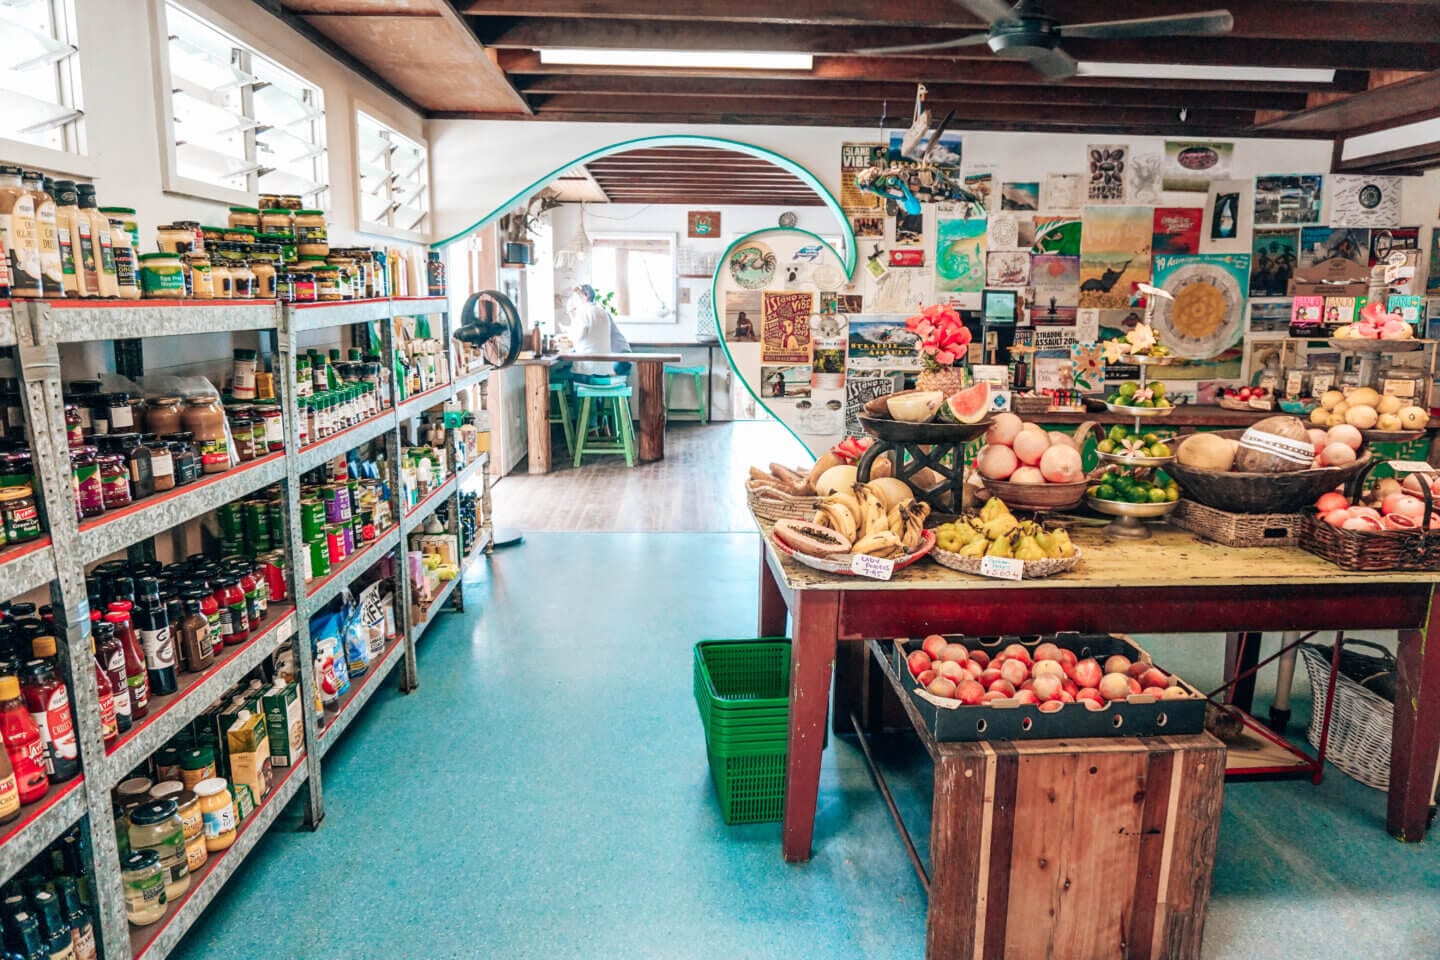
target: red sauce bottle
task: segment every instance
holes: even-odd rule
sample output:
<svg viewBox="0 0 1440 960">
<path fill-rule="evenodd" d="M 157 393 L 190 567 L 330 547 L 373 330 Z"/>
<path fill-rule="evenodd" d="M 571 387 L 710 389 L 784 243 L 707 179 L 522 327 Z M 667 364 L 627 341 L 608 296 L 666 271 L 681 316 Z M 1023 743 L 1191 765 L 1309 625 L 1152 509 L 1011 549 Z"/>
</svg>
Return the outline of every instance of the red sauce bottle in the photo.
<svg viewBox="0 0 1440 960">
<path fill-rule="evenodd" d="M 102 620 L 93 625 L 93 634 L 97 647 L 97 654 L 100 665 L 105 672 L 113 693 L 113 703 L 118 733 L 128 732 L 132 724 L 132 700 L 127 681 L 125 653 L 115 634 L 114 624 Z"/>
<path fill-rule="evenodd" d="M 229 646 L 241 643 L 247 639 L 249 632 L 246 598 L 237 578 L 227 573 L 215 582 L 215 598 L 219 606 L 221 621 L 221 639 L 215 645 L 217 649 L 222 645 Z"/>
<path fill-rule="evenodd" d="M 45 753 L 39 730 L 21 698 L 21 693 L 18 678 L 0 675 L 0 735 L 15 776 L 21 804 L 27 804 L 43 798 L 49 786 L 45 766 Z"/>
<path fill-rule="evenodd" d="M 113 625 L 116 637 L 124 651 L 126 683 L 131 699 L 131 722 L 142 720 L 148 713 L 149 690 L 144 657 L 131 628 L 130 605 L 127 601 L 116 601 L 111 603 L 110 610 L 106 615 L 106 621 Z"/>
<path fill-rule="evenodd" d="M 60 675 L 55 657 L 56 639 L 52 636 L 42 635 L 35 638 L 33 650 L 38 657 L 26 663 L 21 676 L 21 687 L 25 703 L 41 735 L 47 754 L 47 770 L 50 780 L 55 783 L 65 782 L 80 774 L 78 744 L 70 703 L 69 691 Z"/>
<path fill-rule="evenodd" d="M 95 641 L 92 634 L 92 661 L 94 665 L 98 695 L 100 721 L 103 743 L 107 749 L 114 743 L 118 736 L 118 727 L 113 686 L 100 662 L 96 649 Z"/>
</svg>

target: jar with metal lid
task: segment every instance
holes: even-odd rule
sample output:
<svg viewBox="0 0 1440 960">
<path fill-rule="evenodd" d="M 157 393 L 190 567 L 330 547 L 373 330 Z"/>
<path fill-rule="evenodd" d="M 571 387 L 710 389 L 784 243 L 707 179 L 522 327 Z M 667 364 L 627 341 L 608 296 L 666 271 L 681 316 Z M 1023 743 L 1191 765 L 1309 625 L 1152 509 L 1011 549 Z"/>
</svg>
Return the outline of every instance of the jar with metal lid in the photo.
<svg viewBox="0 0 1440 960">
<path fill-rule="evenodd" d="M 125 458 L 132 499 L 139 500 L 154 494 L 153 475 L 153 464 L 150 452 L 142 443 L 139 434 L 134 432 L 117 433 L 109 436 L 113 451 Z"/>
<path fill-rule="evenodd" d="M 134 777 L 120 782 L 115 789 L 116 801 L 127 814 L 136 806 L 149 801 L 149 792 L 155 782 L 145 777 Z"/>
<path fill-rule="evenodd" d="M 180 397 L 167 395 L 152 397 L 148 399 L 145 415 L 145 424 L 147 431 L 162 435 L 178 432 L 181 428 Z"/>
<path fill-rule="evenodd" d="M 302 210 L 304 205 L 303 198 L 298 195 L 281 194 L 278 198 L 277 207 L 287 209 L 294 213 L 304 212 Z"/>
<path fill-rule="evenodd" d="M 157 779 L 161 781 L 171 781 L 180 782 L 180 751 L 179 747 L 167 744 L 156 751 L 153 757 L 154 761 Z"/>
<path fill-rule="evenodd" d="M 215 252 L 213 245 L 224 241 L 227 228 L 216 225 L 200 226 L 200 231 L 206 245 L 206 250 L 213 254 Z"/>
<path fill-rule="evenodd" d="M 160 226 L 157 231 L 157 245 L 160 252 L 175 255 L 191 252 L 194 248 L 196 236 L 194 229 L 185 224 L 179 223 Z"/>
<path fill-rule="evenodd" d="M 64 414 L 68 447 L 73 448 L 83 445 L 85 436 L 84 427 L 85 421 L 82 417 L 80 407 L 67 401 L 64 405 Z"/>
<path fill-rule="evenodd" d="M 215 777 L 198 783 L 193 789 L 199 800 L 207 850 L 213 853 L 226 849 L 234 842 L 236 831 L 236 817 L 226 779 Z"/>
<path fill-rule="evenodd" d="M 280 234 L 292 234 L 293 224 L 292 212 L 286 209 L 273 207 L 261 208 L 259 216 L 259 225 L 258 229 L 261 233 L 269 235 Z"/>
<path fill-rule="evenodd" d="M 249 348 L 236 348 L 233 353 L 231 396 L 237 400 L 254 400 L 256 395 L 257 350 Z"/>
<path fill-rule="evenodd" d="M 250 300 L 255 298 L 255 288 L 256 278 L 247 261 L 243 259 L 231 261 L 228 266 L 231 275 L 232 295 L 234 299 Z"/>
<path fill-rule="evenodd" d="M 176 485 L 174 457 L 168 445 L 161 441 L 154 439 L 145 442 L 144 446 L 150 452 L 153 487 L 156 493 L 172 490 Z"/>
<path fill-rule="evenodd" d="M 184 268 L 177 254 L 160 252 L 139 255 L 141 292 L 144 299 L 183 299 L 185 295 Z"/>
<path fill-rule="evenodd" d="M 121 391 L 105 395 L 106 409 L 107 433 L 121 433 L 135 430 L 140 402 L 140 396 Z"/>
<path fill-rule="evenodd" d="M 263 193 L 258 195 L 257 200 L 257 206 L 262 212 L 262 216 L 265 210 L 279 207 L 279 199 L 280 195 Z"/>
<path fill-rule="evenodd" d="M 300 209 L 295 211 L 294 220 L 294 232 L 297 244 L 297 252 L 302 256 L 326 256 L 329 252 L 327 229 L 323 211 L 310 209 Z"/>
<path fill-rule="evenodd" d="M 247 228 L 252 231 L 259 229 L 261 213 L 258 208 L 238 206 L 229 208 L 228 219 L 228 225 L 232 228 Z"/>
<path fill-rule="evenodd" d="M 134 926 L 147 926 L 160 920 L 166 915 L 167 903 L 165 876 L 161 867 L 158 853 L 154 849 L 132 850 L 122 858 L 122 881 L 127 920 Z"/>
<path fill-rule="evenodd" d="M 296 389 L 297 396 L 305 397 L 313 394 L 313 384 L 310 358 L 308 354 L 298 354 L 295 359 Z"/>
<path fill-rule="evenodd" d="M 275 299 L 282 303 L 294 303 L 294 276 L 286 272 L 277 273 L 274 280 L 275 286 Z"/>
<path fill-rule="evenodd" d="M 21 449 L 0 456 L 0 489 L 7 487 L 33 486 L 34 473 L 32 455 L 28 449 Z"/>
<path fill-rule="evenodd" d="M 192 790 L 182 789 L 172 796 L 177 805 L 177 813 L 180 818 L 185 842 L 188 868 L 192 873 L 204 865 L 209 855 L 204 842 L 203 819 L 198 797 Z"/>
<path fill-rule="evenodd" d="M 38 538 L 41 534 L 39 514 L 32 488 L 28 485 L 0 487 L 0 519 L 3 519 L 3 535 L 6 543 L 14 544 Z"/>
<path fill-rule="evenodd" d="M 250 269 L 253 276 L 253 296 L 258 299 L 277 299 L 277 276 L 275 264 L 262 259 L 251 260 Z"/>
<path fill-rule="evenodd" d="M 213 299 L 233 299 L 233 283 L 232 276 L 227 260 L 216 259 L 211 261 L 209 272 L 210 274 Z"/>
<path fill-rule="evenodd" d="M 104 490 L 97 450 L 94 446 L 85 446 L 71 452 L 72 486 L 75 493 L 77 509 L 77 518 L 82 519 L 98 516 L 105 512 Z"/>
<path fill-rule="evenodd" d="M 203 473 L 208 474 L 223 472 L 230 468 L 230 452 L 225 427 L 225 413 L 216 394 L 204 394 L 187 398 L 182 411 L 182 421 L 186 432 L 192 434 L 199 451 Z"/>
<path fill-rule="evenodd" d="M 193 790 L 198 783 L 215 776 L 215 759 L 213 749 L 209 746 L 201 746 L 182 751 L 180 759 L 181 771 L 181 781 L 186 789 Z"/>
<path fill-rule="evenodd" d="M 317 301 L 340 301 L 346 298 L 345 292 L 341 285 L 340 268 L 328 265 L 314 267 L 313 272 L 315 276 L 317 285 Z"/>
<path fill-rule="evenodd" d="M 1378 377 L 1378 388 L 1381 395 L 1398 399 L 1405 406 L 1420 406 L 1428 409 L 1429 398 L 1426 386 L 1426 373 L 1422 368 L 1403 364 L 1393 364 L 1380 369 Z"/>
<path fill-rule="evenodd" d="M 128 837 L 132 852 L 151 850 L 157 855 L 165 882 L 166 901 L 173 901 L 185 893 L 189 886 L 189 871 L 185 850 L 183 826 L 178 813 L 178 806 L 174 800 L 165 799 L 141 804 L 130 811 Z"/>
<path fill-rule="evenodd" d="M 175 484 L 184 485 L 198 480 L 201 474 L 199 460 L 194 446 L 193 435 L 182 431 L 161 436 L 172 456 Z"/>
<path fill-rule="evenodd" d="M 207 300 L 214 299 L 215 295 L 211 258 L 204 254 L 191 253 L 184 256 L 182 261 L 189 273 L 189 287 L 191 296 L 195 299 Z"/>
<path fill-rule="evenodd" d="M 242 411 L 238 412 L 232 410 L 228 416 L 228 420 L 235 451 L 238 461 L 242 463 L 255 459 L 255 451 L 253 441 L 253 427 L 248 413 Z"/>
<path fill-rule="evenodd" d="M 1283 395 L 1286 400 L 1297 400 L 1309 395 L 1310 388 L 1310 370 L 1303 364 L 1289 367 L 1284 371 L 1284 384 Z"/>
<path fill-rule="evenodd" d="M 150 801 L 158 800 L 174 799 L 174 795 L 185 789 L 183 783 L 177 779 L 163 779 L 155 783 L 147 794 Z"/>
<path fill-rule="evenodd" d="M 280 263 L 291 264 L 297 261 L 298 257 L 294 235 L 288 229 L 284 232 L 262 233 L 257 235 L 257 243 L 276 248 Z"/>
<path fill-rule="evenodd" d="M 283 414 L 279 406 L 274 403 L 258 405 L 256 410 L 264 425 L 266 446 L 267 451 L 272 452 L 283 450 L 285 446 L 284 435 Z"/>
<path fill-rule="evenodd" d="M 189 230 L 192 236 L 192 244 L 189 252 L 206 252 L 206 239 L 199 221 L 189 220 L 175 221 L 174 226 L 180 228 Z M 185 253 L 185 250 L 177 250 L 177 253 Z"/>
<path fill-rule="evenodd" d="M 121 207 L 107 207 L 98 207 L 98 212 L 109 219 L 120 221 L 123 230 L 128 234 L 132 248 L 138 250 L 139 244 L 138 226 L 135 208 Z"/>
<path fill-rule="evenodd" d="M 314 272 L 304 271 L 297 271 L 289 274 L 290 284 L 293 290 L 293 302 L 299 303 L 316 302 L 318 295 L 316 278 Z"/>
<path fill-rule="evenodd" d="M 100 483 L 103 491 L 103 500 L 105 509 L 115 509 L 132 503 L 128 466 L 123 456 L 116 454 L 104 454 L 96 458 L 99 468 Z"/>
</svg>

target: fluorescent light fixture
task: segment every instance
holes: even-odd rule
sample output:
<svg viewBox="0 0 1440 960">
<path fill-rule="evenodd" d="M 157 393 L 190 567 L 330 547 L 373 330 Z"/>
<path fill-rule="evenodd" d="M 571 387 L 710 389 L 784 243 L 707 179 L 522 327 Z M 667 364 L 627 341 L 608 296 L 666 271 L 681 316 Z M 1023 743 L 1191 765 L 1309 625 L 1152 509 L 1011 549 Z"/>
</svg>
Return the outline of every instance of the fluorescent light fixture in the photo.
<svg viewBox="0 0 1440 960">
<path fill-rule="evenodd" d="M 1402 125 L 1394 128 L 1345 139 L 1342 150 L 1342 159 L 1358 158 L 1440 142 L 1440 118 Z"/>
<path fill-rule="evenodd" d="M 811 70 L 814 57 L 809 53 L 612 49 L 585 49 L 555 48 L 539 50 L 541 62 L 545 64 L 593 66 L 700 68 L 774 70 Z"/>
<path fill-rule="evenodd" d="M 1118 78 L 1274 82 L 1328 83 L 1333 81 L 1335 73 L 1334 69 L 1234 66 L 1093 62 L 1081 62 L 1078 66 L 1078 76 Z"/>
</svg>

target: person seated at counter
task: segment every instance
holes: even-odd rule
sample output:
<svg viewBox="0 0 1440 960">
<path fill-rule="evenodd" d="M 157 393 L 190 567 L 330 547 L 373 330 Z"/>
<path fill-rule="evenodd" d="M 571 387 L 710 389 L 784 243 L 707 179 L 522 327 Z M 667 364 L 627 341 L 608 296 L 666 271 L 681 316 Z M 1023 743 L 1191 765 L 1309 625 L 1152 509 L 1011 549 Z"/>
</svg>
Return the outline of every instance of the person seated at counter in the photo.
<svg viewBox="0 0 1440 960">
<path fill-rule="evenodd" d="M 567 302 L 566 313 L 569 321 L 560 331 L 563 352 L 587 354 L 632 353 L 629 343 L 613 322 L 610 313 L 595 301 L 595 291 L 589 284 L 574 287 Z M 632 366 L 629 362 L 593 361 L 574 361 L 572 368 L 575 382 L 607 384 L 613 376 L 627 376 Z"/>
</svg>

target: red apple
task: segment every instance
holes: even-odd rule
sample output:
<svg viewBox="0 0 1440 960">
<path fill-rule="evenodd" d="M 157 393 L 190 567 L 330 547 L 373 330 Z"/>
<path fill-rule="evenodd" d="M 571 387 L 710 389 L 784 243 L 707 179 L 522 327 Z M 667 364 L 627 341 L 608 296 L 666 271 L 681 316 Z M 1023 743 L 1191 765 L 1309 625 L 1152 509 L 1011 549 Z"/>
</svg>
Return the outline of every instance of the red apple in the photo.
<svg viewBox="0 0 1440 960">
<path fill-rule="evenodd" d="M 916 651 L 909 654 L 907 658 L 907 664 L 913 676 L 917 676 L 925 670 L 931 668 L 932 664 L 931 658 L 923 652 Z"/>
<path fill-rule="evenodd" d="M 1012 658 L 1021 661 L 1028 667 L 1033 663 L 1033 659 L 1029 651 L 1022 645 L 1018 643 L 1013 643 L 1006 646 L 1002 652 L 1008 658 Z"/>
<path fill-rule="evenodd" d="M 981 650 L 976 649 L 970 651 L 969 659 L 980 664 L 982 668 L 989 667 L 991 659 L 988 654 Z"/>
<path fill-rule="evenodd" d="M 1124 674 L 1128 673 L 1131 663 L 1130 658 L 1117 654 L 1108 658 L 1104 666 L 1104 670 L 1105 674 L 1118 673 Z"/>
<path fill-rule="evenodd" d="M 1035 661 L 1049 660 L 1050 661 L 1059 661 L 1061 657 L 1061 648 L 1056 644 L 1052 642 L 1045 642 L 1040 644 L 1035 648 L 1033 656 Z"/>
<path fill-rule="evenodd" d="M 1169 685 L 1169 676 L 1159 669 L 1152 666 L 1138 678 L 1143 687 L 1157 687 L 1164 688 Z"/>
<path fill-rule="evenodd" d="M 937 677 L 926 687 L 927 691 L 936 696 L 946 698 L 954 698 L 956 691 L 956 685 L 950 680 L 944 677 Z"/>
<path fill-rule="evenodd" d="M 1047 674 L 1034 677 L 1034 690 L 1037 696 L 1043 701 L 1056 699 L 1061 689 L 1061 683 L 1060 678 Z"/>
<path fill-rule="evenodd" d="M 988 685 L 987 692 L 1000 692 L 1007 697 L 1012 697 L 1016 693 L 1014 686 L 1004 679 L 997 679 Z"/>
<path fill-rule="evenodd" d="M 922 687 L 928 686 L 930 682 L 938 676 L 935 670 L 931 669 L 927 669 L 921 673 L 915 678 L 918 684 Z"/>
<path fill-rule="evenodd" d="M 1104 673 L 1095 659 L 1088 658 L 1077 662 L 1074 669 L 1074 678 L 1076 683 L 1082 687 L 1097 688 Z"/>
<path fill-rule="evenodd" d="M 942 660 L 935 663 L 935 669 L 938 675 L 957 684 L 970 677 L 961 664 L 951 661 Z"/>
<path fill-rule="evenodd" d="M 1130 695 L 1129 678 L 1123 673 L 1107 673 L 1102 679 L 1098 687 L 1098 692 L 1107 700 L 1119 700 L 1124 699 Z"/>
<path fill-rule="evenodd" d="M 940 659 L 940 654 L 946 645 L 947 641 L 941 636 L 932 634 L 924 639 L 921 649 L 933 659 Z"/>
<path fill-rule="evenodd" d="M 940 652 L 939 659 L 956 662 L 962 662 L 968 659 L 968 650 L 963 644 L 955 643 L 947 643 Z"/>
<path fill-rule="evenodd" d="M 1026 689 L 1016 690 L 1015 698 L 1018 702 L 1033 705 L 1038 705 L 1040 701 L 1033 690 Z"/>
<path fill-rule="evenodd" d="M 1002 677 L 1017 687 L 1027 679 L 1029 672 L 1026 664 L 1017 659 L 1007 659 L 1000 667 Z"/>
<path fill-rule="evenodd" d="M 979 683 L 973 680 L 965 680 L 958 687 L 955 695 L 961 702 L 971 705 L 980 704 L 986 691 Z"/>
</svg>

